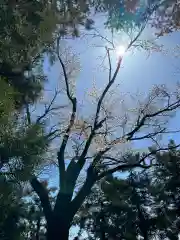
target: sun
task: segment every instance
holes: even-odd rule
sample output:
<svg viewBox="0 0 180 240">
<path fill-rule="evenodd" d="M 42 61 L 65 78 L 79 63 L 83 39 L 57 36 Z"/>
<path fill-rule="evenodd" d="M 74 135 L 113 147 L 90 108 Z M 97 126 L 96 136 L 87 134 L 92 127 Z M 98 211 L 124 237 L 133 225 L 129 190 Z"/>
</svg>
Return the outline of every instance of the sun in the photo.
<svg viewBox="0 0 180 240">
<path fill-rule="evenodd" d="M 126 50 L 127 50 L 125 46 L 121 45 L 120 45 L 116 47 L 115 50 L 117 56 L 123 56 L 125 54 Z"/>
</svg>

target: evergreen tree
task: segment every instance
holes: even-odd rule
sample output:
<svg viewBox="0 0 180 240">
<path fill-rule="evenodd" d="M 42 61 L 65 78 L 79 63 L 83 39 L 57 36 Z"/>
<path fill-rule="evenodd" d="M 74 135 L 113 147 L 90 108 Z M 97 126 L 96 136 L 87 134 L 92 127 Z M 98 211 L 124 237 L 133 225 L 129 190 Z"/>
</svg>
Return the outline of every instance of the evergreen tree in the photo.
<svg viewBox="0 0 180 240">
<path fill-rule="evenodd" d="M 78 29 L 79 25 L 86 25 L 88 12 L 84 6 L 77 1 L 64 1 L 52 0 L 54 1 L 42 0 L 39 1 L 35 0 L 30 1 L 24 0 L 12 1 L 4 0 L 0 4 L 0 30 L 1 34 L 0 39 L 0 76 L 10 84 L 15 89 L 16 93 L 15 99 L 17 108 L 18 108 L 22 105 L 33 103 L 40 96 L 43 86 L 43 84 L 46 79 L 42 70 L 42 62 L 45 53 L 53 57 L 54 46 L 54 42 L 58 35 L 63 36 L 68 35 L 79 36 Z"/>
<path fill-rule="evenodd" d="M 154 194 L 157 204 L 157 208 L 159 213 L 159 217 L 162 219 L 158 221 L 159 228 L 165 228 L 164 236 L 162 233 L 162 239 L 166 235 L 170 239 L 178 239 L 180 220 L 179 204 L 180 198 L 179 192 L 180 188 L 179 177 L 179 171 L 180 171 L 179 167 L 180 159 L 179 148 L 175 148 L 175 144 L 172 140 L 169 144 L 169 150 L 161 153 L 157 153 L 156 155 L 157 167 L 155 168 L 154 179 L 154 183 L 155 187 L 154 190 Z"/>
<path fill-rule="evenodd" d="M 46 234 L 47 228 L 46 223 L 40 201 L 38 197 L 32 190 L 33 189 L 28 189 L 25 193 L 23 197 L 23 202 L 25 211 L 24 212 L 23 216 L 24 229 L 24 233 L 25 239 L 30 240 L 32 239 L 39 240 L 43 237 L 44 239 Z M 43 185 L 47 187 L 49 196 L 51 200 L 51 204 L 53 205 L 55 200 L 54 198 L 56 190 L 57 190 L 56 187 L 50 187 L 48 186 L 48 182 L 45 180 L 41 182 Z"/>
<path fill-rule="evenodd" d="M 153 215 L 153 197 L 148 189 L 150 186 L 150 180 L 146 174 L 135 174 L 131 172 L 127 179 L 119 179 L 112 176 L 107 177 L 102 183 L 100 187 L 102 192 L 100 196 L 94 192 L 101 190 L 99 189 L 92 193 L 92 195 L 87 200 L 80 211 L 80 215 L 75 218 L 77 222 L 80 221 L 80 228 L 85 230 L 90 233 L 93 239 L 124 239 L 128 240 L 135 239 L 151 239 L 154 234 L 156 229 L 155 227 L 156 219 Z"/>
<path fill-rule="evenodd" d="M 35 0 L 31 1 L 21 0 L 15 1 L 3 0 L 0 4 L 0 29 L 1 33 L 0 40 L 0 83 L 1 87 L 0 92 L 0 185 L 0 238 L 4 240 L 18 240 L 25 237 L 26 224 L 24 222 L 24 214 L 30 208 L 25 205 L 21 192 L 22 187 L 31 177 L 35 172 L 39 166 L 46 164 L 44 157 L 52 135 L 46 133 L 44 122 L 38 121 L 31 122 L 28 115 L 23 116 L 23 111 L 19 112 L 29 105 L 34 103 L 39 97 L 42 92 L 44 82 L 46 79 L 42 70 L 42 62 L 46 53 L 52 58 L 54 49 L 54 41 L 58 35 L 63 36 L 69 34 L 78 37 L 78 25 L 86 25 L 87 16 L 88 12 L 75 2 L 70 3 L 67 1 L 37 1 Z"/>
<path fill-rule="evenodd" d="M 86 200 L 74 220 L 74 224 L 78 224 L 80 228 L 79 236 L 84 231 L 88 232 L 88 233 L 92 239 L 123 239 L 127 240 L 136 239 L 153 239 L 156 237 L 160 239 L 177 240 L 179 235 L 179 225 L 180 221 L 179 212 L 179 158 L 179 150 L 173 141 L 171 141 L 167 150 L 153 154 L 153 160 L 156 164 L 155 168 L 147 171 L 148 172 L 131 172 L 127 178 L 123 179 L 111 176 L 106 177 L 99 186 L 93 189 L 92 193 Z"/>
</svg>

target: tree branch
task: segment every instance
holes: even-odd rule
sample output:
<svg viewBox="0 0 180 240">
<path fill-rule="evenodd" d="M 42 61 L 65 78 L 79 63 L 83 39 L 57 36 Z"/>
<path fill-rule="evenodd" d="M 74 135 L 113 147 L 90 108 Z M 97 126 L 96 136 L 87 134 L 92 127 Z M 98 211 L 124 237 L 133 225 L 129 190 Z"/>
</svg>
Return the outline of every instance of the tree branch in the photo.
<svg viewBox="0 0 180 240">
<path fill-rule="evenodd" d="M 112 71 L 112 67 L 111 60 L 109 50 L 110 49 L 106 48 L 108 58 L 109 66 L 109 83 L 111 80 Z"/>
<path fill-rule="evenodd" d="M 55 101 L 57 97 L 58 93 L 58 91 L 55 91 L 55 93 L 51 101 L 47 107 L 45 107 L 45 110 L 43 114 L 37 118 L 36 123 L 39 123 L 42 119 L 46 117 L 47 114 L 51 111 L 55 109 L 59 109 L 57 108 L 51 108 Z"/>
<path fill-rule="evenodd" d="M 179 100 L 175 102 L 162 109 L 160 109 L 160 110 L 156 112 L 151 114 L 147 114 L 142 117 L 141 120 L 138 120 L 137 124 L 134 129 L 125 135 L 126 137 L 127 135 L 127 140 L 132 140 L 135 133 L 139 131 L 142 126 L 144 126 L 145 123 L 148 118 L 152 118 L 157 116 L 163 113 L 170 112 L 178 108 L 179 106 L 180 108 L 180 100 Z"/>
<path fill-rule="evenodd" d="M 65 66 L 60 56 L 59 51 L 59 39 L 58 37 L 57 44 L 57 55 L 62 68 L 65 81 L 66 87 L 66 92 L 67 96 L 70 101 L 72 105 L 72 111 L 70 119 L 70 121 L 63 137 L 62 143 L 59 150 L 58 155 L 58 159 L 60 178 L 60 185 L 63 189 L 64 185 L 65 179 L 65 167 L 64 152 L 69 138 L 72 127 L 73 127 L 76 115 L 77 106 L 77 102 L 76 98 L 71 96 L 69 89 L 68 77 Z"/>
<path fill-rule="evenodd" d="M 95 173 L 93 172 L 94 170 L 91 166 L 87 172 L 87 175 L 86 180 L 81 188 L 73 200 L 72 199 L 71 206 L 71 210 L 70 208 L 72 216 L 74 216 L 74 215 L 78 210 L 82 204 L 85 198 L 90 194 L 91 190 L 92 187 L 97 179 L 97 177 Z"/>
<path fill-rule="evenodd" d="M 66 71 L 65 64 L 64 65 L 63 61 L 60 56 L 59 51 L 59 43 L 60 39 L 58 37 L 57 42 L 57 53 L 58 59 L 62 68 L 65 82 L 66 88 L 67 97 L 68 97 L 72 104 L 73 106 L 74 102 L 74 99 L 71 95 L 70 93 L 68 79 L 68 75 Z"/>
<path fill-rule="evenodd" d="M 94 126 L 93 128 L 95 129 L 98 123 L 98 120 L 101 107 L 103 101 L 107 93 L 115 81 L 116 78 L 120 68 L 122 59 L 121 56 L 118 61 L 118 63 L 116 69 L 112 78 L 109 82 L 106 87 L 102 93 L 102 95 L 101 95 L 99 100 L 97 104 L 96 115 L 95 114 Z"/>
<path fill-rule="evenodd" d="M 136 137 L 132 137 L 131 139 L 127 139 L 133 141 L 137 140 L 141 140 L 151 138 L 151 139 L 161 133 L 164 133 L 166 129 L 167 128 L 162 128 L 162 129 L 153 133 L 150 133 L 142 136 Z"/>
<path fill-rule="evenodd" d="M 85 145 L 85 147 L 79 159 L 78 164 L 80 166 L 81 170 L 84 165 L 85 161 L 85 157 L 88 151 L 92 141 L 95 135 L 95 131 L 99 129 L 102 125 L 106 119 L 101 120 L 98 124 L 99 115 L 102 103 L 108 91 L 114 82 L 116 78 L 120 68 L 121 64 L 122 58 L 119 58 L 119 60 L 116 69 L 112 78 L 107 85 L 99 99 L 97 106 L 95 118 L 93 127 L 90 134 L 88 139 Z"/>
<path fill-rule="evenodd" d="M 79 166 L 79 173 L 83 167 L 85 163 L 85 158 L 90 146 L 93 139 L 96 133 L 96 129 L 97 131 L 102 125 L 105 121 L 106 119 L 101 120 L 103 121 L 98 122 L 99 118 L 99 115 L 101 108 L 102 103 L 107 93 L 115 81 L 121 65 L 122 59 L 122 57 L 120 56 L 118 61 L 117 66 L 113 75 L 111 79 L 112 72 L 111 74 L 111 70 L 112 71 L 110 58 L 109 51 L 108 53 L 108 57 L 110 66 L 109 73 L 109 81 L 101 95 L 97 104 L 97 106 L 94 123 L 90 134 L 88 139 L 86 143 L 83 151 L 77 163 Z M 138 39 L 142 32 L 145 27 L 145 24 L 144 26 L 139 32 L 136 36 L 129 44 L 127 48 L 127 51 L 132 46 L 134 42 Z M 106 152 L 107 151 L 111 148 L 107 147 L 104 151 Z"/>
<path fill-rule="evenodd" d="M 145 164 L 147 165 L 142 164 L 145 160 L 146 159 L 151 156 L 152 156 L 161 151 L 166 151 L 178 148 L 180 145 L 179 143 L 178 145 L 170 147 L 164 148 L 159 148 L 151 151 L 150 153 L 146 154 L 140 158 L 140 160 L 136 163 L 132 164 L 126 163 L 128 164 L 122 164 L 115 167 L 107 170 L 108 171 L 105 171 L 98 175 L 98 180 L 99 180 L 106 176 L 110 174 L 112 174 L 118 171 L 122 171 L 130 169 L 139 167 L 140 168 L 148 169 L 149 168 L 153 166 L 149 164 L 150 165 Z"/>
<path fill-rule="evenodd" d="M 27 120 L 28 125 L 31 125 L 31 116 L 29 108 L 29 104 L 27 102 L 25 108 L 26 108 L 26 112 Z"/>
<path fill-rule="evenodd" d="M 32 187 L 39 197 L 43 208 L 43 210 L 47 223 L 50 223 L 51 219 L 52 212 L 52 208 L 50 203 L 48 193 L 44 186 L 40 183 L 36 177 L 33 177 L 30 182 Z"/>
</svg>

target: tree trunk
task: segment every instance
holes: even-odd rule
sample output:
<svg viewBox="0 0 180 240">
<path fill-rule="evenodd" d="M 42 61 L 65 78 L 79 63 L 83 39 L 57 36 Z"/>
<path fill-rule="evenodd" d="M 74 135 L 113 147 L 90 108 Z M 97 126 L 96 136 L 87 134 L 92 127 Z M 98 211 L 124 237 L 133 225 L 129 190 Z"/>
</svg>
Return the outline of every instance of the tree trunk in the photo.
<svg viewBox="0 0 180 240">
<path fill-rule="evenodd" d="M 59 227 L 58 228 L 54 227 L 50 232 L 48 232 L 47 236 L 47 240 L 68 240 L 69 238 L 69 228 L 65 228 Z"/>
<path fill-rule="evenodd" d="M 52 225 L 47 228 L 47 240 L 68 240 L 69 238 L 70 221 L 66 219 L 66 216 L 62 217 L 60 218 L 62 219 L 57 218 L 59 219 L 54 218 L 51 224 Z"/>
<path fill-rule="evenodd" d="M 146 232 L 143 237 L 144 237 L 144 240 L 148 240 L 148 234 Z"/>
</svg>

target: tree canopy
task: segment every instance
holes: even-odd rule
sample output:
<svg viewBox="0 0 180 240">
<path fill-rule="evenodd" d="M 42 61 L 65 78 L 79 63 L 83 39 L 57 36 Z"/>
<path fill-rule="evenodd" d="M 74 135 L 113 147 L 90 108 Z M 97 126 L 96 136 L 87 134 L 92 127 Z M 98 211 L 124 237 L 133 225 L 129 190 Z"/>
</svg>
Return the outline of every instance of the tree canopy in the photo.
<svg viewBox="0 0 180 240">
<path fill-rule="evenodd" d="M 131 1 L 127 0 L 120 0 L 122 1 L 115 0 L 111 1 L 105 0 L 93 1 L 93 3 L 97 11 L 103 11 L 107 12 L 108 17 L 107 21 L 105 25 L 113 29 L 122 31 L 123 30 L 127 32 L 135 31 L 143 26 L 147 23 L 154 28 L 156 35 L 161 36 L 171 33 L 175 31 L 179 30 L 179 2 L 176 0 L 167 1 L 169 0 L 153 0 L 143 1 L 135 0 Z"/>
<path fill-rule="evenodd" d="M 159 239 L 178 239 L 179 231 L 179 192 L 178 194 L 179 182 L 176 173 L 178 172 L 176 165 L 179 160 L 179 149 L 173 148 L 171 147 L 176 145 L 171 142 L 169 145 L 169 150 L 154 154 L 155 159 L 154 160 L 159 167 L 153 170 L 140 172 L 131 171 L 126 179 L 122 179 L 120 173 L 118 177 L 108 176 L 99 184 L 95 187 L 89 197 L 85 201 L 74 220 L 80 227 L 79 237 L 85 230 L 89 235 L 87 239 L 140 239 L 153 239 L 157 237 Z"/>
</svg>

